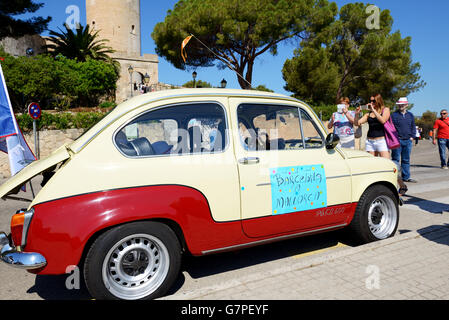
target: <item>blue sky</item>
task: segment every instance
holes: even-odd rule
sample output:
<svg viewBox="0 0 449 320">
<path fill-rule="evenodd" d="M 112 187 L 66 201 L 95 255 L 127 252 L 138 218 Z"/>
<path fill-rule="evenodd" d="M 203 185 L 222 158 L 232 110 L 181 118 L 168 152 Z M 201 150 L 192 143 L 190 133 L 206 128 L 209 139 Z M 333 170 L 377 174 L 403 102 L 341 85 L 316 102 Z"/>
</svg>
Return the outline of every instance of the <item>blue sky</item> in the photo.
<svg viewBox="0 0 449 320">
<path fill-rule="evenodd" d="M 449 88 L 449 0 L 371 0 L 370 2 L 382 9 L 389 9 L 394 20 L 393 31 L 400 30 L 403 37 L 412 36 L 412 45 L 413 61 L 421 63 L 420 75 L 427 84 L 425 88 L 409 96 L 409 101 L 415 105 L 412 111 L 415 115 L 420 115 L 427 110 L 438 111 L 443 108 L 449 108 L 449 103 L 445 96 Z M 285 60 L 293 56 L 294 44 L 280 44 L 278 56 L 273 56 L 268 53 L 263 55 L 256 61 L 253 78 L 253 87 L 262 84 L 279 93 L 290 95 L 291 93 L 284 90 L 284 82 L 281 71 Z M 161 1 L 149 0 L 141 0 L 142 53 L 155 53 L 155 45 L 151 37 L 152 30 L 157 23 L 163 21 L 168 10 L 173 8 L 177 0 L 165 0 Z M 49 26 L 50 30 L 55 30 L 63 24 L 67 18 L 66 8 L 71 5 L 79 6 L 81 13 L 81 24 L 86 25 L 85 12 L 85 0 L 35 0 L 44 3 L 44 7 L 36 13 L 42 16 L 52 16 L 53 20 Z M 214 86 L 219 86 L 220 81 L 224 78 L 228 81 L 228 88 L 240 88 L 234 73 L 228 70 L 220 70 L 215 67 L 197 69 L 198 79 L 209 82 Z M 191 71 L 183 71 L 175 68 L 161 57 L 159 64 L 159 82 L 180 85 L 188 81 L 192 80 Z M 335 0 L 338 6 L 357 1 Z"/>
</svg>

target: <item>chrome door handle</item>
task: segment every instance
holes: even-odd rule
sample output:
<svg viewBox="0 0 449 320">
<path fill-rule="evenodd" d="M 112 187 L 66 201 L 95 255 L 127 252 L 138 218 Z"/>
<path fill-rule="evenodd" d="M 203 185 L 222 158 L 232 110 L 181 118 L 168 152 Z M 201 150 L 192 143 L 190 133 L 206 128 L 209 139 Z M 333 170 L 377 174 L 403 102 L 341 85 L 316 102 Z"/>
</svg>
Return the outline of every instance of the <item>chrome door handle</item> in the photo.
<svg viewBox="0 0 449 320">
<path fill-rule="evenodd" d="M 248 157 L 240 159 L 239 158 L 239 163 L 242 164 L 256 164 L 260 162 L 260 159 L 257 157 Z"/>
</svg>

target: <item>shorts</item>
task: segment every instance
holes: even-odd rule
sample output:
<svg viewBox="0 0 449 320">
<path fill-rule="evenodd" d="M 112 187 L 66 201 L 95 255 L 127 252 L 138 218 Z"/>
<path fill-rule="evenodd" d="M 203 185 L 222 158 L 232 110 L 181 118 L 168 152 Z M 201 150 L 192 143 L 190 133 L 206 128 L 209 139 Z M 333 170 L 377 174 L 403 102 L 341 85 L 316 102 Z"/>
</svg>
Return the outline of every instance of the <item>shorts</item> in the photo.
<svg viewBox="0 0 449 320">
<path fill-rule="evenodd" d="M 374 140 L 368 138 L 366 141 L 366 151 L 369 152 L 382 152 L 389 151 L 388 147 L 387 146 L 385 138 Z"/>
<path fill-rule="evenodd" d="M 355 149 L 355 142 L 353 134 L 352 136 L 346 137 L 341 138 L 340 141 L 339 146 L 343 148 L 354 149 Z"/>
</svg>

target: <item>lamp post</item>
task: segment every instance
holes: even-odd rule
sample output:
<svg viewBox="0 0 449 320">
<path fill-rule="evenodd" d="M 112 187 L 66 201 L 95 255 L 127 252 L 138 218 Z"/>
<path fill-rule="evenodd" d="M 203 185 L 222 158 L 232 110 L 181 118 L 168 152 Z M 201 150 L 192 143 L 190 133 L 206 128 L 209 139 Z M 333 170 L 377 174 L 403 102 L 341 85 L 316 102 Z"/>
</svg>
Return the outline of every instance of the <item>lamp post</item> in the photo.
<svg viewBox="0 0 449 320">
<path fill-rule="evenodd" d="M 134 70 L 132 66 L 131 65 L 128 67 L 128 71 L 130 76 L 130 83 L 131 93 L 131 97 L 133 97 L 133 90 L 132 77 Z"/>
<path fill-rule="evenodd" d="M 145 93 L 147 93 L 148 88 L 150 80 L 150 75 L 149 77 L 148 73 L 146 73 L 143 80 L 144 80 L 145 88 Z"/>
<path fill-rule="evenodd" d="M 196 81 L 197 73 L 195 70 L 192 74 L 193 82 L 193 87 L 196 88 Z"/>
<path fill-rule="evenodd" d="M 221 88 L 226 88 L 227 82 L 224 78 L 223 79 L 220 84 L 221 84 Z"/>
</svg>

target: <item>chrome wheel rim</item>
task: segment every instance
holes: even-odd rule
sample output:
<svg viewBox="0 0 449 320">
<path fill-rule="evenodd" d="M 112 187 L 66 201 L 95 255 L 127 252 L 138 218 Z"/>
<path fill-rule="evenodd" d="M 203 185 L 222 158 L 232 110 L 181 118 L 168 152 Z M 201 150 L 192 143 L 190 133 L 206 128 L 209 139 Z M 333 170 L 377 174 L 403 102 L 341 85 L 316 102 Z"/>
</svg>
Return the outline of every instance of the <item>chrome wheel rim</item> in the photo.
<svg viewBox="0 0 449 320">
<path fill-rule="evenodd" d="M 158 289 L 166 278 L 168 273 L 170 260 L 167 248 L 159 239 L 153 236 L 145 234 L 137 234 L 125 238 L 116 243 L 111 249 L 106 256 L 103 263 L 102 272 L 103 281 L 107 289 L 115 296 L 121 299 L 130 300 L 140 299 L 149 295 Z"/>
<path fill-rule="evenodd" d="M 368 214 L 368 222 L 369 228 L 371 232 L 376 238 L 381 239 L 385 239 L 391 236 L 394 231 L 396 227 L 398 217 L 397 213 L 397 209 L 395 204 L 393 200 L 389 197 L 383 195 L 376 198 L 371 204 Z"/>
</svg>

